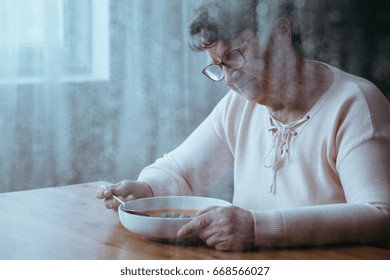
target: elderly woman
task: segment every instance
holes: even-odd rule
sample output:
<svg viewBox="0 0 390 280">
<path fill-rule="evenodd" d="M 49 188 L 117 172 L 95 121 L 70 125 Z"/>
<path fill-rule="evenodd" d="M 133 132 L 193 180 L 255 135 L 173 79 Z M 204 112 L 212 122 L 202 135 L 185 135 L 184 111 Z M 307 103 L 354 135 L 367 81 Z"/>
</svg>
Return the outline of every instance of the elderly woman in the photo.
<svg viewBox="0 0 390 280">
<path fill-rule="evenodd" d="M 178 232 L 178 238 L 197 236 L 207 244 L 219 250 L 246 250 L 257 247 L 319 245 L 343 243 L 388 244 L 390 233 L 390 106 L 383 94 L 370 82 L 342 71 L 327 64 L 305 59 L 300 48 L 301 41 L 292 12 L 293 1 L 278 1 L 280 7 L 267 36 L 257 27 L 257 0 L 235 1 L 206 1 L 198 10 L 189 30 L 191 49 L 205 51 L 212 62 L 203 69 L 203 74 L 213 81 L 222 81 L 231 89 L 202 124 L 177 148 L 143 170 L 136 181 L 125 180 L 107 189 L 98 190 L 97 197 L 105 200 L 107 209 L 119 206 L 110 197 L 113 193 L 128 199 L 165 195 L 203 195 L 228 172 L 234 171 L 234 185 L 233 206 L 207 208 Z"/>
</svg>

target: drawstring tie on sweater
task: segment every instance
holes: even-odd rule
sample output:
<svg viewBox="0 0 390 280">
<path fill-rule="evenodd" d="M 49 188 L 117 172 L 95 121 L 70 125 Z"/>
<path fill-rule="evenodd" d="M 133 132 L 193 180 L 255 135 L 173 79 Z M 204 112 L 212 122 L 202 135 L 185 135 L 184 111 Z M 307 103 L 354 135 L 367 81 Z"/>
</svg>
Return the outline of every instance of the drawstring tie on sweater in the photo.
<svg viewBox="0 0 390 280">
<path fill-rule="evenodd" d="M 273 145 L 270 150 L 264 158 L 263 163 L 266 168 L 273 168 L 273 179 L 270 188 L 269 192 L 273 194 L 275 193 L 276 183 L 276 176 L 277 170 L 281 165 L 283 161 L 288 155 L 291 150 L 291 140 L 292 136 L 297 136 L 298 134 L 294 129 L 303 123 L 309 120 L 310 117 L 308 115 L 294 122 L 288 124 L 284 124 L 280 122 L 275 119 L 270 115 L 270 121 L 271 125 L 268 130 L 273 133 Z"/>
</svg>

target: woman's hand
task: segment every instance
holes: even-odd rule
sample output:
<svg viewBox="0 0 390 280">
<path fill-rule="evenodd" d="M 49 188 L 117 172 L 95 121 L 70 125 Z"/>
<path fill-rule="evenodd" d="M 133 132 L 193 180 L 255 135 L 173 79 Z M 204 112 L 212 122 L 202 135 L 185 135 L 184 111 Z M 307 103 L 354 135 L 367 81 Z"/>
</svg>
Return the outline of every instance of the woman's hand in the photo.
<svg viewBox="0 0 390 280">
<path fill-rule="evenodd" d="M 126 201 L 139 198 L 148 197 L 153 197 L 153 192 L 151 188 L 148 184 L 142 182 L 136 181 L 124 180 L 108 187 L 104 186 L 99 187 L 96 196 L 100 199 L 104 199 L 106 208 L 115 210 L 116 212 L 119 205 L 119 202 L 112 198 L 112 195 L 116 195 L 123 200 Z"/>
<path fill-rule="evenodd" d="M 197 217 L 193 218 L 192 221 L 182 227 L 178 233 L 178 238 L 185 238 L 192 237 L 197 235 L 201 240 L 211 247 L 223 251 L 242 251 L 252 249 L 255 243 L 254 224 L 254 219 L 251 212 L 235 206 L 230 206 L 226 207 L 211 207 L 199 212 Z"/>
</svg>

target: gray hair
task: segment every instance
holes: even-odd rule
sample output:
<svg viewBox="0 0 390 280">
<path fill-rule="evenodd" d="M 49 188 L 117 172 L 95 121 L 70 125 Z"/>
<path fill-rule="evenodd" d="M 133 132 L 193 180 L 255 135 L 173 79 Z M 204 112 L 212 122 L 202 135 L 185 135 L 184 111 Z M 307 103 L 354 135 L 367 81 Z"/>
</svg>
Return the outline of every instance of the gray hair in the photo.
<svg viewBox="0 0 390 280">
<path fill-rule="evenodd" d="M 238 37 L 240 33 L 247 29 L 257 32 L 257 27 L 258 29 L 256 8 L 258 4 L 258 0 L 206 0 L 195 12 L 195 16 L 189 26 L 190 46 L 193 50 L 199 51 L 213 46 L 217 41 L 224 40 L 231 40 Z"/>
<path fill-rule="evenodd" d="M 249 29 L 257 33 L 261 28 L 269 28 L 276 18 L 285 17 L 290 21 L 293 48 L 299 52 L 302 52 L 302 37 L 301 39 L 302 30 L 300 21 L 301 13 L 301 8 L 305 1 L 303 0 L 205 0 L 201 6 L 195 10 L 195 15 L 193 19 L 190 23 L 188 32 L 191 50 L 200 51 L 212 47 L 217 41 L 224 40 L 231 40 L 237 38 L 244 30 Z"/>
</svg>

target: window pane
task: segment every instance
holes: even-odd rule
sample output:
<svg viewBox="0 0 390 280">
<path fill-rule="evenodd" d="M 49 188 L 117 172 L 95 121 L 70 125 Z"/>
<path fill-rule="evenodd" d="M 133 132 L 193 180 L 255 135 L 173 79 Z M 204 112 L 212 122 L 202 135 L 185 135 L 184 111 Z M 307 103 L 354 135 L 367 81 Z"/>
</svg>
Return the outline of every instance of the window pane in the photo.
<svg viewBox="0 0 390 280">
<path fill-rule="evenodd" d="M 109 38 L 108 34 L 109 26 L 109 7 L 108 0 L 85 0 L 81 1 L 65 0 L 0 0 L 0 35 L 3 42 L 0 46 L 0 83 L 19 83 L 38 82 L 43 79 L 57 79 L 73 81 L 81 81 L 99 79 L 108 79 L 109 75 Z"/>
</svg>

